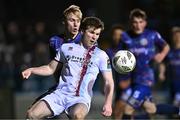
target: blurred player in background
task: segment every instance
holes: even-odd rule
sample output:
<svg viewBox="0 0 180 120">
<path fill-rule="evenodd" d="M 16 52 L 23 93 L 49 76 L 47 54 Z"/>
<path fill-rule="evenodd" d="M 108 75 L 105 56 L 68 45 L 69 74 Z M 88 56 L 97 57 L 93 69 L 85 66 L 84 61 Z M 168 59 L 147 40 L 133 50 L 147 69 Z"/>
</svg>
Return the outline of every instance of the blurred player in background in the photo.
<svg viewBox="0 0 180 120">
<path fill-rule="evenodd" d="M 125 108 L 125 112 L 127 119 L 130 119 L 132 115 L 133 115 L 135 110 L 137 110 L 141 107 L 143 107 L 147 113 L 151 114 L 156 112 L 156 106 L 154 102 L 152 101 L 152 97 L 151 88 L 154 83 L 154 75 L 153 70 L 150 65 L 150 62 L 154 61 L 160 64 L 167 54 L 169 50 L 169 46 L 161 36 L 158 32 L 152 30 L 146 29 L 145 28 L 147 24 L 146 18 L 147 19 L 146 13 L 143 10 L 139 9 L 135 9 L 133 10 L 132 10 L 129 17 L 130 21 L 131 29 L 127 31 L 122 34 L 122 39 L 123 47 L 124 47 L 132 52 L 136 57 L 137 63 L 134 71 L 128 75 L 132 80 L 133 84 L 132 89 L 133 91 L 127 102 L 128 103 Z"/>
<path fill-rule="evenodd" d="M 46 117 L 50 117 L 61 114 L 64 110 L 72 119 L 84 119 L 88 112 L 90 108 L 92 93 L 92 88 L 100 69 L 101 72 L 105 81 L 105 101 L 102 114 L 105 116 L 110 116 L 112 112 L 112 101 L 114 86 L 112 75 L 111 67 L 109 58 L 105 52 L 96 47 L 96 42 L 99 37 L 101 32 L 104 28 L 103 22 L 99 19 L 95 17 L 88 17 L 83 20 L 82 25 L 82 40 L 77 43 L 71 43 L 63 44 L 59 50 L 55 58 L 47 65 L 42 66 L 38 67 L 29 68 L 22 72 L 24 78 L 28 79 L 31 74 L 44 75 L 48 75 L 53 74 L 59 62 L 63 64 L 63 66 L 59 80 L 60 81 L 55 91 L 48 95 L 44 97 L 33 105 L 28 111 L 28 118 L 37 119 Z"/>
<path fill-rule="evenodd" d="M 173 47 L 170 51 L 165 62 L 166 62 L 166 66 L 165 64 L 161 64 L 160 67 L 159 79 L 161 80 L 165 80 L 166 79 L 170 80 L 170 88 L 172 89 L 171 92 L 171 93 L 173 97 L 173 104 L 178 107 L 180 106 L 180 27 L 173 27 L 172 30 L 172 43 Z M 168 78 L 166 78 L 166 74 L 165 76 L 166 73 Z"/>
<path fill-rule="evenodd" d="M 126 100 L 124 99 L 129 97 L 123 96 L 124 95 L 128 95 L 126 94 L 122 94 L 127 92 L 129 92 L 130 80 L 128 79 L 123 78 L 125 79 L 123 79 L 122 75 L 121 75 L 118 73 L 113 69 L 113 77 L 115 81 L 115 102 L 113 110 L 113 118 L 116 119 L 121 119 L 123 114 L 124 108 L 126 103 L 125 102 Z M 114 57 L 115 53 L 119 51 L 121 48 L 121 46 L 119 46 L 119 42 L 121 41 L 121 37 L 122 33 L 124 30 L 123 26 L 119 24 L 115 24 L 117 25 L 112 26 L 110 33 L 110 38 L 111 36 L 109 43 L 110 41 L 110 48 L 107 49 L 106 52 L 110 58 L 112 64 L 112 58 Z"/>
</svg>

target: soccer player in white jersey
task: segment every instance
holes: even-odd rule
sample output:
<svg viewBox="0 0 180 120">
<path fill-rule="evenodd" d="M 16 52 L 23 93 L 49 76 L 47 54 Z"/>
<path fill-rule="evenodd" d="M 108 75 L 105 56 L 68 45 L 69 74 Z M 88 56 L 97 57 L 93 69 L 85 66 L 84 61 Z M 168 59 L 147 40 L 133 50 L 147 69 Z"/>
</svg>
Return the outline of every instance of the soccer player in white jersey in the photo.
<svg viewBox="0 0 180 120">
<path fill-rule="evenodd" d="M 73 119 L 84 119 L 90 109 L 92 93 L 92 88 L 100 70 L 105 81 L 104 91 L 105 89 L 105 101 L 103 107 L 102 114 L 105 116 L 111 116 L 112 112 L 112 102 L 114 86 L 109 58 L 106 53 L 97 47 L 96 44 L 101 32 L 104 28 L 104 24 L 99 18 L 93 17 L 88 17 L 83 20 L 81 28 L 82 32 L 82 40 L 78 43 L 66 43 L 62 45 L 59 51 L 54 60 L 53 60 L 47 65 L 42 66 L 38 67 L 29 68 L 22 72 L 23 78 L 28 79 L 31 74 L 44 75 L 49 75 L 53 74 L 58 64 L 58 62 L 63 63 L 63 66 L 60 78 L 59 79 L 60 83 L 54 92 L 46 96 L 40 100 L 29 109 L 27 113 L 28 118 L 36 119 L 55 116 L 60 114 L 64 111 Z"/>
</svg>

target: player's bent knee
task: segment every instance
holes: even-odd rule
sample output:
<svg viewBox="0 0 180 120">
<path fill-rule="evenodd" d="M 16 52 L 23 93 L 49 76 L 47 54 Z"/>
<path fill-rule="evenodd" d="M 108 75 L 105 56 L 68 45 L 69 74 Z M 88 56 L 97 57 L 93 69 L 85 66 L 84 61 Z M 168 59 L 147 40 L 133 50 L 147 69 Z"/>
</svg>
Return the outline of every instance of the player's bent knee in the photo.
<svg viewBox="0 0 180 120">
<path fill-rule="evenodd" d="M 38 111 L 32 110 L 31 109 L 27 111 L 27 118 L 34 119 L 39 119 L 43 118 L 42 113 L 36 112 Z"/>
<path fill-rule="evenodd" d="M 157 109 L 155 103 L 151 102 L 147 101 L 149 102 L 145 102 L 144 105 L 144 107 L 147 113 L 152 114 L 154 114 L 155 113 Z"/>
<path fill-rule="evenodd" d="M 156 111 L 156 107 L 153 106 L 153 107 L 146 109 L 146 112 L 150 114 L 154 114 Z"/>
<path fill-rule="evenodd" d="M 27 113 L 27 118 L 33 119 L 37 119 L 38 117 L 38 116 L 34 111 L 30 110 L 28 110 Z"/>
<path fill-rule="evenodd" d="M 146 109 L 147 113 L 152 114 L 154 114 L 156 111 L 156 106 L 154 105 L 153 104 L 150 108 Z"/>
<path fill-rule="evenodd" d="M 73 118 L 76 119 L 84 119 L 86 115 L 87 114 L 85 114 L 81 112 L 76 112 L 73 114 Z"/>
<path fill-rule="evenodd" d="M 124 112 L 126 113 L 124 114 L 131 115 L 132 115 L 134 111 L 134 108 L 132 106 L 128 105 L 126 105 L 125 108 Z"/>
<path fill-rule="evenodd" d="M 77 104 L 76 104 L 70 108 L 70 110 L 69 114 L 71 118 L 76 119 L 81 119 L 81 120 L 85 118 L 88 112 L 87 106 L 85 104 L 79 103 Z"/>
</svg>

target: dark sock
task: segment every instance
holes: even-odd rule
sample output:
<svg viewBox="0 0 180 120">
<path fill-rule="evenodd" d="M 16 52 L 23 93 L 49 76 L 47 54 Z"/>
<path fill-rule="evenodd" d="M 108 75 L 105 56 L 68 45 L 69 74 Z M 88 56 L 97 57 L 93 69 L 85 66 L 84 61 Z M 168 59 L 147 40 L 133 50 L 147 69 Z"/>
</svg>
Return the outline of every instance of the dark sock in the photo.
<svg viewBox="0 0 180 120">
<path fill-rule="evenodd" d="M 150 118 L 148 114 L 142 114 L 140 115 L 134 115 L 134 120 L 140 120 L 138 119 L 145 120 L 149 120 Z"/>
<path fill-rule="evenodd" d="M 157 109 L 156 114 L 158 114 L 162 115 L 160 114 L 164 115 L 168 115 L 177 114 L 175 115 L 179 114 L 179 107 L 173 106 L 174 105 L 164 104 L 160 104 L 156 105 L 156 107 Z"/>
<path fill-rule="evenodd" d="M 130 120 L 131 119 L 131 115 L 128 115 L 124 114 L 122 118 L 122 120 Z"/>
</svg>

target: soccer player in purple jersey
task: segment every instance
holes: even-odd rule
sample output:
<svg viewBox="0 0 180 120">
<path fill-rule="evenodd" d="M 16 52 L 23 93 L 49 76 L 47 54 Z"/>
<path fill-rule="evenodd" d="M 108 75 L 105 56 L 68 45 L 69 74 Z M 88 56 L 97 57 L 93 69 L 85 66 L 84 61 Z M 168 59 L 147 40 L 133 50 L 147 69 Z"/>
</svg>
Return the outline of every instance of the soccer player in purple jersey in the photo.
<svg viewBox="0 0 180 120">
<path fill-rule="evenodd" d="M 72 5 L 68 7 L 68 8 L 64 10 L 63 15 L 63 21 L 62 21 L 64 25 L 65 28 L 63 33 L 59 35 L 53 36 L 50 38 L 49 44 L 50 50 L 50 56 L 52 60 L 56 55 L 57 52 L 63 43 L 78 42 L 81 38 L 81 33 L 79 31 L 81 21 L 82 17 L 82 13 L 79 7 L 75 5 Z"/>
<path fill-rule="evenodd" d="M 82 25 L 82 39 L 77 43 L 67 43 L 62 45 L 57 54 L 55 58 L 47 65 L 42 66 L 38 67 L 29 68 L 22 72 L 23 78 L 28 79 L 31 74 L 44 75 L 49 75 L 53 74 L 59 62 L 63 64 L 63 66 L 59 80 L 60 81 L 55 91 L 48 95 L 44 97 L 31 107 L 28 111 L 28 118 L 33 119 L 38 119 L 46 117 L 50 117 L 61 114 L 64 110 L 70 117 L 70 118 L 80 120 L 84 119 L 90 109 L 92 93 L 92 89 L 98 74 L 101 70 L 105 83 L 105 100 L 102 113 L 105 116 L 110 116 L 112 113 L 112 102 L 114 86 L 112 75 L 111 67 L 109 58 L 106 53 L 97 47 L 96 43 L 99 37 L 101 32 L 104 28 L 103 22 L 99 19 L 95 17 L 88 17 L 83 20 Z"/>
<path fill-rule="evenodd" d="M 75 5 L 72 5 L 70 6 L 64 10 L 63 15 L 63 21 L 62 21 L 65 27 L 65 29 L 63 33 L 59 35 L 52 36 L 49 41 L 50 54 L 50 58 L 53 59 L 56 55 L 62 44 L 65 43 L 75 42 L 75 43 L 80 41 L 81 37 L 81 33 L 79 31 L 80 26 L 82 17 L 82 13 L 79 7 Z M 62 66 L 60 63 L 59 65 L 54 75 L 55 75 L 56 84 L 47 91 L 37 98 L 33 104 L 35 103 L 43 97 L 49 94 L 56 89 L 56 88 L 58 84 L 60 72 L 62 68 Z"/>
<path fill-rule="evenodd" d="M 152 101 L 151 88 L 154 83 L 154 75 L 153 70 L 150 65 L 151 62 L 154 61 L 160 64 L 167 54 L 169 50 L 169 46 L 157 31 L 146 29 L 147 21 L 146 22 L 147 17 L 145 12 L 139 9 L 135 9 L 131 11 L 130 15 L 130 19 L 131 29 L 127 31 L 122 34 L 122 39 L 123 45 L 125 48 L 129 50 L 135 55 L 137 62 L 135 70 L 131 73 L 127 75 L 131 78 L 133 83 L 132 88 L 133 91 L 127 102 L 128 103 L 125 108 L 125 113 L 127 118 L 130 118 L 138 108 L 143 107 L 147 113 L 151 114 L 155 113 L 159 113 L 159 109 L 163 108 L 162 107 L 156 106 L 154 102 Z"/>
<path fill-rule="evenodd" d="M 79 7 L 75 5 L 72 5 L 70 6 L 66 9 L 64 10 L 63 15 L 63 23 L 65 28 L 63 33 L 59 35 L 51 37 L 50 40 L 49 44 L 50 46 L 50 52 L 52 59 L 53 59 L 61 45 L 64 43 L 77 42 L 81 39 L 81 33 L 79 31 L 81 21 L 82 17 L 82 13 Z"/>
</svg>

